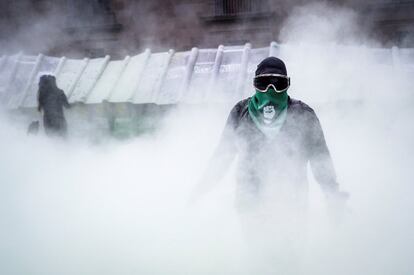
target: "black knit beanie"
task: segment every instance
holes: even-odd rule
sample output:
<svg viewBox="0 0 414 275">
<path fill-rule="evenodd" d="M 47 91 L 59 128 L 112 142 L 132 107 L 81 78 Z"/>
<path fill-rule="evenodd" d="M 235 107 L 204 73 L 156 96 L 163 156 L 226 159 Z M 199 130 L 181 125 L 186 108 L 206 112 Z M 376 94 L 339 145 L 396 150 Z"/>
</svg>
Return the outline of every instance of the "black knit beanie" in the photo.
<svg viewBox="0 0 414 275">
<path fill-rule="evenodd" d="M 281 59 L 274 57 L 268 57 L 263 60 L 257 67 L 257 69 L 255 73 L 256 77 L 257 75 L 266 74 L 277 74 L 286 75 L 287 77 L 287 72 L 286 67 L 284 63 Z"/>
</svg>

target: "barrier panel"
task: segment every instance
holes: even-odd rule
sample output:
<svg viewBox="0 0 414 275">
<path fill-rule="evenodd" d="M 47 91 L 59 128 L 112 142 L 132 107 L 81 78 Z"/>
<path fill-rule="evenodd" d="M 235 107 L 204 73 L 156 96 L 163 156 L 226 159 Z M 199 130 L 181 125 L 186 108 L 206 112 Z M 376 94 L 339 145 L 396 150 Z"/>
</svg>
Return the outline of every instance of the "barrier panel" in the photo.
<svg viewBox="0 0 414 275">
<path fill-rule="evenodd" d="M 289 61 L 289 73 L 301 70 L 302 64 L 318 56 L 317 61 L 327 68 L 334 68 L 336 73 L 351 78 L 357 74 L 361 75 L 369 73 L 374 69 L 376 73 L 386 76 L 393 71 L 403 74 L 414 74 L 414 49 L 354 47 L 350 46 L 328 45 L 323 47 L 314 45 L 282 45 L 272 42 L 269 47 L 252 49 L 249 43 L 241 46 L 220 46 L 216 49 L 202 49 L 194 48 L 190 51 L 153 53 L 149 49 L 142 53 L 131 57 L 127 56 L 124 60 L 110 60 L 110 57 L 83 60 L 52 57 L 40 55 L 30 56 L 19 54 L 0 57 L 0 101 L 3 108 L 14 109 L 21 107 L 32 108 L 36 106 L 36 99 L 39 77 L 44 74 L 56 75 L 58 87 L 64 90 L 70 102 L 78 102 L 88 104 L 99 104 L 107 101 L 115 103 L 129 102 L 134 104 L 155 103 L 159 105 L 166 104 L 215 102 L 234 102 L 251 95 L 253 91 L 252 82 L 257 64 L 267 56 L 278 56 Z M 296 74 L 292 82 L 300 97 L 310 93 L 317 92 L 314 83 L 318 79 L 317 72 Z M 354 82 L 342 84 L 340 88 L 346 90 L 342 99 L 351 99 L 364 93 L 371 93 L 363 82 L 363 77 L 358 77 Z M 339 84 L 324 78 L 324 90 L 337 89 Z M 349 70 L 355 60 L 359 60 L 360 67 Z M 328 91 L 324 99 L 330 100 Z M 371 69 L 368 64 L 376 64 Z"/>
</svg>

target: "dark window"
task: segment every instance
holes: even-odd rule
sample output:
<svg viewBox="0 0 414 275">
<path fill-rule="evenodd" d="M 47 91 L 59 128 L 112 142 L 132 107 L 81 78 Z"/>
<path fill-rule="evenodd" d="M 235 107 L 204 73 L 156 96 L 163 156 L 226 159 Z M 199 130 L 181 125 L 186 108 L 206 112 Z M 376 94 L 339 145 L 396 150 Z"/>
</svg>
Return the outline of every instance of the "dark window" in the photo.
<svg viewBox="0 0 414 275">
<path fill-rule="evenodd" d="M 215 16 L 230 16 L 245 15 L 261 13 L 267 11 L 268 5 L 268 0 L 215 0 Z"/>
<path fill-rule="evenodd" d="M 87 1 L 81 0 L 66 0 L 67 27 L 93 27 L 105 25 L 111 25 L 116 24 L 115 14 L 111 11 L 110 1 L 106 0 L 91 0 Z"/>
</svg>

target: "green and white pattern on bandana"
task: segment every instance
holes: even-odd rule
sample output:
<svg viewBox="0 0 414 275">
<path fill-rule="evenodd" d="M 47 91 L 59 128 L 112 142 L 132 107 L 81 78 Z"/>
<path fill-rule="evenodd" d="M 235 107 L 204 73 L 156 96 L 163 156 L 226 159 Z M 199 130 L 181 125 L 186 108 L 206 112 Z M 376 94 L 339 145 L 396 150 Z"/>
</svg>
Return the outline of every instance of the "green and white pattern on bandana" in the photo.
<svg viewBox="0 0 414 275">
<path fill-rule="evenodd" d="M 288 98 L 287 91 L 280 93 L 275 92 L 273 89 L 269 88 L 265 93 L 256 91 L 255 95 L 251 97 L 250 101 L 248 106 L 249 114 L 253 121 L 260 131 L 264 133 L 268 138 L 274 137 L 280 130 L 286 119 L 287 115 L 287 108 Z"/>
</svg>

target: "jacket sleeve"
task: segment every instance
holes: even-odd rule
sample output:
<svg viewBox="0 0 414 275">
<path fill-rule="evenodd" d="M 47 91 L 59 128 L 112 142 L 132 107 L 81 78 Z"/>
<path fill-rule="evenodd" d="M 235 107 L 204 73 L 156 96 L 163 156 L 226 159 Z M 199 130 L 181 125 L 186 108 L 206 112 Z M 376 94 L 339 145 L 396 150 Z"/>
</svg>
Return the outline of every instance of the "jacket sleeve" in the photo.
<svg viewBox="0 0 414 275">
<path fill-rule="evenodd" d="M 41 89 L 39 89 L 37 93 L 37 104 L 38 102 L 37 108 L 39 112 L 42 110 L 43 106 L 43 94 Z"/>
<path fill-rule="evenodd" d="M 196 193 L 204 193 L 210 190 L 214 185 L 218 183 L 221 178 L 225 175 L 232 163 L 235 158 L 237 150 L 235 142 L 235 130 L 237 126 L 239 118 L 239 107 L 237 104 L 232 110 L 229 115 L 219 142 L 212 157 L 209 162 L 203 176 L 200 181 L 196 188 Z"/>
<path fill-rule="evenodd" d="M 211 163 L 214 163 L 214 166 L 218 166 L 216 170 L 224 170 L 223 172 L 218 174 L 223 174 L 228 168 L 235 157 L 237 149 L 235 140 L 236 138 L 235 132 L 238 125 L 239 115 L 239 107 L 237 104 L 231 111 L 228 117 L 222 134 L 218 145 L 213 156 Z"/>
<path fill-rule="evenodd" d="M 310 132 L 308 148 L 309 148 L 309 156 L 310 164 L 314 177 L 321 187 L 326 194 L 338 192 L 338 184 L 336 179 L 336 175 L 331 156 L 325 140 L 322 128 L 318 118 L 313 110 L 309 111 L 309 116 L 308 123 Z"/>
<path fill-rule="evenodd" d="M 60 91 L 62 103 L 65 108 L 70 108 L 70 105 L 67 98 L 65 94 L 61 89 Z"/>
</svg>

